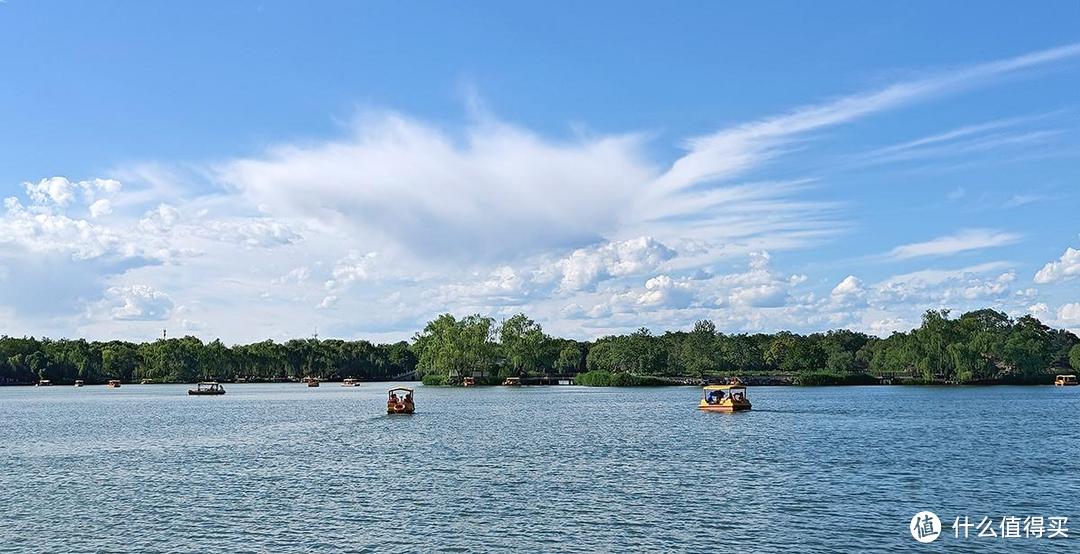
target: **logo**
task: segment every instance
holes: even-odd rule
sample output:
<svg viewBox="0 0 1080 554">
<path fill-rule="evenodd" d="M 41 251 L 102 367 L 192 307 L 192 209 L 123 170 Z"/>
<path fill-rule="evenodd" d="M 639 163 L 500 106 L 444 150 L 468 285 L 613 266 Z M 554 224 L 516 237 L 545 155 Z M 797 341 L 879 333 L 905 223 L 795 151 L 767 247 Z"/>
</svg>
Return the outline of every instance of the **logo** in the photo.
<svg viewBox="0 0 1080 554">
<path fill-rule="evenodd" d="M 937 515 L 932 512 L 927 511 L 923 511 L 918 513 L 911 519 L 910 530 L 912 537 L 916 540 L 922 543 L 930 543 L 937 539 L 941 532 L 942 527 L 941 522 Z"/>
</svg>

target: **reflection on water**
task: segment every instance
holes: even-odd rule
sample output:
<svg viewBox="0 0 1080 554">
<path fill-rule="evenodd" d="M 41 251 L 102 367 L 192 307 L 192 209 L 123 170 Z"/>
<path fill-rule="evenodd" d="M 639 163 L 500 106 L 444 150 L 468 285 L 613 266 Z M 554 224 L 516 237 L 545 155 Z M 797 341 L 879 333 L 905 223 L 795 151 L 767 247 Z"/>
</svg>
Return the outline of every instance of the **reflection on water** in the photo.
<svg viewBox="0 0 1080 554">
<path fill-rule="evenodd" d="M 936 546 L 950 541 L 953 516 L 1066 515 L 1080 525 L 1080 434 L 1075 423 L 1080 404 L 1080 388 L 1026 387 L 952 388 L 884 387 L 820 388 L 751 388 L 754 411 L 732 415 L 696 411 L 699 388 L 611 389 L 556 387 L 445 389 L 418 387 L 415 416 L 385 415 L 385 384 L 365 384 L 358 388 L 280 384 L 229 385 L 223 397 L 187 397 L 186 386 L 0 388 L 0 506 L 4 506 L 0 551 L 384 551 L 400 539 L 413 551 L 541 550 L 717 550 L 741 545 L 748 550 L 772 550 L 797 545 L 820 551 L 894 550 L 916 546 L 906 527 L 913 513 L 926 509 L 941 514 L 946 529 Z M 985 540 L 967 545 L 984 551 L 1046 548 L 1047 540 Z M 1069 549 L 1078 543 L 1071 539 L 1051 545 Z"/>
</svg>

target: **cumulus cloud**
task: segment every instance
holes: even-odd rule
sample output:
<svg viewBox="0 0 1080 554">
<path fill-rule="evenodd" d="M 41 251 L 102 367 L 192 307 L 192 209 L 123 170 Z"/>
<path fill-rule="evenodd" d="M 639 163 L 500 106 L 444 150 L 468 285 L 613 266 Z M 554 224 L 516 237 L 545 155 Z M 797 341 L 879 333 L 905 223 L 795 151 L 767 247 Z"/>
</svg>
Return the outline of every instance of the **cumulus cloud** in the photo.
<svg viewBox="0 0 1080 554">
<path fill-rule="evenodd" d="M 93 224 L 86 220 L 73 218 L 63 214 L 37 210 L 24 206 L 17 198 L 11 197 L 4 200 L 6 212 L 0 219 L 0 245 L 5 243 L 39 253 L 58 253 L 70 255 L 74 259 L 82 260 L 100 257 L 109 254 L 130 253 L 135 247 L 109 228 Z"/>
<path fill-rule="evenodd" d="M 1015 279 L 1015 271 L 1009 270 L 992 277 L 987 277 L 986 274 L 1008 268 L 1008 264 L 1001 262 L 993 262 L 951 270 L 923 270 L 894 276 L 873 285 L 873 299 L 880 303 L 910 303 L 926 305 L 930 303 L 1000 297 L 1007 293 L 1010 285 Z"/>
<path fill-rule="evenodd" d="M 985 229 L 967 229 L 954 234 L 940 237 L 928 241 L 903 245 L 893 248 L 886 256 L 890 258 L 900 260 L 928 256 L 945 256 L 967 251 L 996 247 L 1015 243 L 1020 240 L 1021 236 L 1017 234 Z"/>
<path fill-rule="evenodd" d="M 853 275 L 848 275 L 831 290 L 831 296 L 838 298 L 846 298 L 860 296 L 865 293 L 862 282 Z"/>
<path fill-rule="evenodd" d="M 814 192 L 830 185 L 822 175 L 800 175 L 798 166 L 771 172 L 770 163 L 825 136 L 824 131 L 868 116 L 1042 64 L 1080 55 L 1079 44 L 914 79 L 734 125 L 680 141 L 684 151 L 661 163 L 648 134 L 580 132 L 567 138 L 549 136 L 481 114 L 460 129 L 385 111 L 356 120 L 340 138 L 281 145 L 242 158 L 192 170 L 150 163 L 114 173 L 123 180 L 49 178 L 26 183 L 0 216 L 0 308 L 26 313 L 20 298 L 48 298 L 40 290 L 58 291 L 47 303 L 64 306 L 72 320 L 79 307 L 107 296 L 109 304 L 95 315 L 107 321 L 180 316 L 160 288 L 182 297 L 208 332 L 253 339 L 321 326 L 348 334 L 389 321 L 408 332 L 438 311 L 495 312 L 522 309 L 557 322 L 573 318 L 575 331 L 681 324 L 690 317 L 712 317 L 732 328 L 751 329 L 856 323 L 883 330 L 918 321 L 903 309 L 928 302 L 1010 299 L 1017 306 L 1032 304 L 1033 296 L 1016 290 L 1011 266 L 912 273 L 868 286 L 853 276 L 815 292 L 804 276 L 773 268 L 767 250 L 789 264 L 783 253 L 832 239 L 847 229 L 847 207 Z M 1013 243 L 1020 236 L 1002 231 L 977 229 L 897 247 L 890 254 L 901 260 L 944 255 Z M 994 131 L 984 124 L 902 144 L 906 151 L 948 144 Z M 270 316 L 255 322 L 234 305 L 259 301 Z M 1055 265 L 1036 281 L 1057 282 L 1073 274 Z M 720 269 L 749 255 L 746 271 Z"/>
<path fill-rule="evenodd" d="M 721 288 L 727 289 L 727 295 L 718 300 L 718 304 L 766 308 L 774 308 L 782 306 L 787 302 L 790 288 L 805 281 L 806 277 L 802 275 L 782 275 L 773 271 L 770 266 L 771 256 L 768 252 L 751 252 L 748 271 L 717 276 L 713 281 Z"/>
<path fill-rule="evenodd" d="M 1068 303 L 1059 307 L 1057 311 L 1057 317 L 1059 321 L 1071 324 L 1080 323 L 1080 303 Z"/>
<path fill-rule="evenodd" d="M 90 205 L 100 196 L 111 196 L 117 193 L 121 187 L 120 182 L 112 179 L 97 179 L 73 182 L 64 177 L 54 177 L 40 180 L 36 183 L 27 182 L 23 184 L 28 197 L 34 202 L 42 205 L 53 204 L 60 207 L 68 207 L 76 198 L 77 194 L 81 192 L 85 202 Z"/>
<path fill-rule="evenodd" d="M 218 240 L 235 243 L 250 247 L 270 247 L 287 245 L 301 240 L 301 235 L 284 223 L 264 218 L 249 218 L 245 219 L 233 219 L 208 222 L 204 228 L 208 237 Z"/>
<path fill-rule="evenodd" d="M 577 249 L 553 265 L 556 272 L 561 275 L 559 289 L 563 291 L 593 290 L 599 282 L 612 278 L 636 275 L 655 270 L 664 262 L 676 257 L 676 252 L 651 237 L 639 237 L 639 238 L 605 243 L 601 245 L 588 248 Z"/>
<path fill-rule="evenodd" d="M 362 255 L 353 252 L 337 261 L 332 270 L 332 279 L 326 282 L 326 288 L 330 288 L 346 286 L 354 282 L 367 280 L 371 275 L 378 257 L 378 252 L 373 251 Z"/>
<path fill-rule="evenodd" d="M 167 294 L 156 290 L 147 285 L 134 285 L 129 286 L 110 287 L 106 292 L 105 299 L 109 305 L 111 317 L 116 320 L 132 321 L 168 320 L 175 305 Z"/>
<path fill-rule="evenodd" d="M 1042 267 L 1034 276 L 1035 283 L 1044 284 L 1070 280 L 1080 275 L 1080 251 L 1069 246 L 1058 260 L 1049 262 Z"/>
</svg>

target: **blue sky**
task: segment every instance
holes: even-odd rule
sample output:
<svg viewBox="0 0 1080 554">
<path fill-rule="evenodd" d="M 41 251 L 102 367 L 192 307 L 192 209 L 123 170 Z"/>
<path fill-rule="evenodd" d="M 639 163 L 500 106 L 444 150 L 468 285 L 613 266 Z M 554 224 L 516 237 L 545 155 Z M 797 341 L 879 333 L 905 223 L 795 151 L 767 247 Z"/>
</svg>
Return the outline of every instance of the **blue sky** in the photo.
<svg viewBox="0 0 1080 554">
<path fill-rule="evenodd" d="M 162 329 L 236 341 L 309 335 L 394 339 L 408 336 L 436 313 L 531 314 L 551 332 L 584 338 L 637 328 L 683 328 L 706 316 L 727 332 L 854 328 L 880 334 L 913 327 L 924 309 L 996 307 L 1017 316 L 1029 312 L 1056 326 L 1080 329 L 1080 188 L 1080 3 L 787 3 L 183 2 L 8 2 L 0 3 L 0 198 L 0 334 L 148 338 Z"/>
</svg>

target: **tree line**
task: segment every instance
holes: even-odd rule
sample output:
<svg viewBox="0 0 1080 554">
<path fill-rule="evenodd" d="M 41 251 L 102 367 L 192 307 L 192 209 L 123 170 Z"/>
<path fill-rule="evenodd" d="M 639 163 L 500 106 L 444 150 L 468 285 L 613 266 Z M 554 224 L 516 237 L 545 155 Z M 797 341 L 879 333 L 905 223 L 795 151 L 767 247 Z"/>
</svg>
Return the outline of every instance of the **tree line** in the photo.
<svg viewBox="0 0 1080 554">
<path fill-rule="evenodd" d="M 43 379 L 65 384 L 80 378 L 89 384 L 117 378 L 124 381 L 191 382 L 202 380 L 279 380 L 303 378 L 380 380 L 397 379 L 415 372 L 430 383 L 460 382 L 467 375 L 490 383 L 512 376 L 594 373 L 593 382 L 649 382 L 628 377 L 707 378 L 726 376 L 796 375 L 806 382 L 853 382 L 851 376 L 885 377 L 911 381 L 960 383 L 1041 380 L 1057 372 L 1080 368 L 1080 339 L 1069 331 L 1052 329 L 1030 315 L 1014 319 L 1001 312 L 985 308 L 952 318 L 947 310 L 925 312 L 920 327 L 883 338 L 843 329 L 805 335 L 790 333 L 723 334 L 708 320 L 698 321 L 690 331 L 670 331 L 657 335 L 644 328 L 629 334 L 608 336 L 587 342 L 546 335 L 541 325 L 522 313 L 501 321 L 477 314 L 459 318 L 446 313 L 431 321 L 409 341 L 378 345 L 365 341 L 299 339 L 228 346 L 217 340 L 205 343 L 192 336 L 142 343 L 0 337 L 0 383 L 31 383 Z"/>
<path fill-rule="evenodd" d="M 230 381 L 240 379 L 256 381 L 293 380 L 308 376 L 324 379 L 355 378 L 365 380 L 393 379 L 415 370 L 416 359 L 406 341 L 390 344 L 374 344 L 364 341 L 297 339 L 279 343 L 269 340 L 252 344 L 228 346 L 217 340 L 205 343 L 193 336 L 140 343 L 120 341 L 53 340 L 2 336 L 0 340 L 0 384 L 28 383 L 47 380 L 57 383 L 72 383 L 75 379 L 94 384 L 116 379 L 126 382 L 146 380 L 155 382 L 182 383 L 211 380 Z"/>
<path fill-rule="evenodd" d="M 540 325 L 521 313 L 499 324 L 492 318 L 475 315 L 457 319 L 447 313 L 428 323 L 414 338 L 412 347 L 418 358 L 418 369 L 432 383 L 451 381 L 467 376 L 496 381 L 504 377 L 544 374 L 595 373 L 591 381 L 633 383 L 620 375 L 707 379 L 728 376 L 801 376 L 804 382 L 865 382 L 857 376 L 885 377 L 916 382 L 947 382 L 962 383 L 1043 380 L 1054 372 L 1080 368 L 1080 339 L 1069 331 L 1052 329 L 1030 315 L 1014 319 L 1000 311 L 986 309 L 966 313 L 953 320 L 948 310 L 927 310 L 919 328 L 882 338 L 844 329 L 804 335 L 789 332 L 746 334 L 721 334 L 710 320 L 698 321 L 690 331 L 669 331 L 657 336 L 645 327 L 629 334 L 606 336 L 593 341 L 581 342 L 545 335 Z"/>
</svg>

